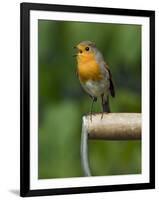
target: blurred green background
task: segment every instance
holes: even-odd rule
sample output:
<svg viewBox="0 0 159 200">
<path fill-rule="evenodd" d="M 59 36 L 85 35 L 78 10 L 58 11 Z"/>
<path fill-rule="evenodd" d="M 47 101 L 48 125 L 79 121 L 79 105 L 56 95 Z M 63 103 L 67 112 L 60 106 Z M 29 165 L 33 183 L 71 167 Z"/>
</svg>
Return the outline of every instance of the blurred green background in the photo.
<svg viewBox="0 0 159 200">
<path fill-rule="evenodd" d="M 83 115 L 89 112 L 91 100 L 87 94 L 82 89 L 76 75 L 76 61 L 73 55 L 75 53 L 73 47 L 81 41 L 88 40 L 95 42 L 97 46 L 101 51 L 111 70 L 116 90 L 116 98 L 110 98 L 111 112 L 141 112 L 141 26 L 137 25 L 130 25 L 72 22 L 39 20 L 38 25 L 38 36 L 39 66 L 39 141 L 38 175 L 40 179 L 52 178 L 79 177 L 83 176 L 80 159 L 81 120 Z M 140 141 L 100 141 L 94 140 L 89 142 L 90 147 L 89 152 L 92 172 L 94 176 L 107 175 L 134 174 L 141 173 L 141 145 Z M 100 100 L 94 106 L 94 112 L 101 112 Z"/>
</svg>

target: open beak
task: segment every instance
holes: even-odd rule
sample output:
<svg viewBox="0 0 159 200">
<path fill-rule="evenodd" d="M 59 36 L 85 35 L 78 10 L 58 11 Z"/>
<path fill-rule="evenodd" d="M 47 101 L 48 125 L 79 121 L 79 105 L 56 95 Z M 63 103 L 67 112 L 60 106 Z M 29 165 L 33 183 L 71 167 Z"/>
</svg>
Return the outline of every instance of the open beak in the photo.
<svg viewBox="0 0 159 200">
<path fill-rule="evenodd" d="M 73 47 L 76 51 L 75 55 L 74 53 L 73 56 L 74 57 L 76 57 L 78 54 L 78 48 L 75 46 Z"/>
</svg>

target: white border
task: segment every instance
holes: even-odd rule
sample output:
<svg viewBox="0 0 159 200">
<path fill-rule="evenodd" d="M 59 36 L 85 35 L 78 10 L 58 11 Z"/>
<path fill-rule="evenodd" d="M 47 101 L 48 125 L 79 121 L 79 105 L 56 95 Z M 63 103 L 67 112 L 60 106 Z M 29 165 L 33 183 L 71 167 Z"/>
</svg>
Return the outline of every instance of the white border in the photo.
<svg viewBox="0 0 159 200">
<path fill-rule="evenodd" d="M 149 108 L 149 55 L 150 55 L 149 48 L 149 17 L 143 17 L 122 16 L 112 15 L 90 14 L 73 13 L 59 12 L 35 11 L 31 11 L 30 14 L 30 189 L 47 189 L 73 187 L 105 185 L 112 185 L 138 183 L 149 183 Z M 136 175 L 122 175 L 110 176 L 92 177 L 70 178 L 48 179 L 42 180 L 38 180 L 38 19 L 52 20 L 71 21 L 94 22 L 112 23 L 127 24 L 135 24 L 142 25 L 142 134 L 142 174 Z"/>
</svg>

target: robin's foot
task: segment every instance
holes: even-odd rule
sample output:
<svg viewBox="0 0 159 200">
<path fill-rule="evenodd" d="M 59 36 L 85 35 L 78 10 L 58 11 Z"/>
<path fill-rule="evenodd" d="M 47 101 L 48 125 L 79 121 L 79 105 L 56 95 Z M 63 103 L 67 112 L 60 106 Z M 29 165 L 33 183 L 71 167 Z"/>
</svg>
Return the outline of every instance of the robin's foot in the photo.
<svg viewBox="0 0 159 200">
<path fill-rule="evenodd" d="M 90 120 L 92 123 L 92 114 L 90 114 Z"/>
<path fill-rule="evenodd" d="M 102 112 L 101 117 L 101 121 L 103 118 L 104 112 Z"/>
<path fill-rule="evenodd" d="M 92 121 L 92 117 L 93 113 L 91 112 L 89 113 L 90 119 L 91 123 Z"/>
</svg>

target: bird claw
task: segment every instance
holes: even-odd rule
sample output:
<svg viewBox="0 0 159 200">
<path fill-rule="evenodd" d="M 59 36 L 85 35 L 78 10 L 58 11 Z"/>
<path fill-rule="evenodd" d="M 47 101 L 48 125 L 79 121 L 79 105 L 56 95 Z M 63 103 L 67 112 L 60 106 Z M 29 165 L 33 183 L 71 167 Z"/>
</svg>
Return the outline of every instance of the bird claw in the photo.
<svg viewBox="0 0 159 200">
<path fill-rule="evenodd" d="M 90 120 L 92 123 L 92 113 L 88 114 L 90 115 Z"/>
<path fill-rule="evenodd" d="M 104 113 L 102 111 L 101 118 L 102 121 L 103 117 Z"/>
</svg>

